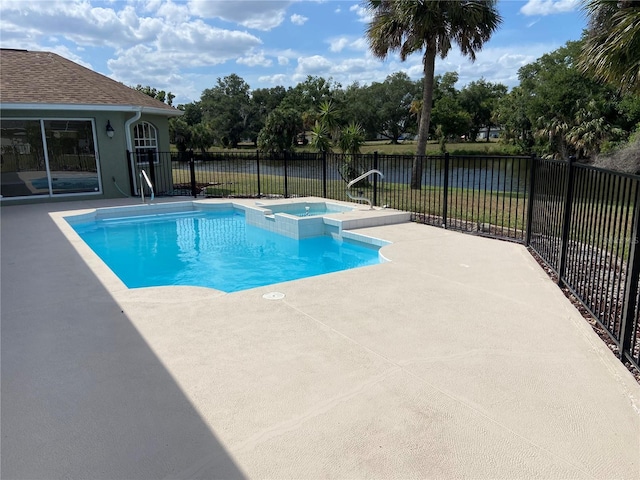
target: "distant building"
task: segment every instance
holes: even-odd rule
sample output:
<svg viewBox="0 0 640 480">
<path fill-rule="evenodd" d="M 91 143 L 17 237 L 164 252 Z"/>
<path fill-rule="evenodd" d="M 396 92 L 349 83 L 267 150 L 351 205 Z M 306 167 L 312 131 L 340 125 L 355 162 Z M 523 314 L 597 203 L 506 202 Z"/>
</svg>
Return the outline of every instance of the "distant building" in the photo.
<svg viewBox="0 0 640 480">
<path fill-rule="evenodd" d="M 489 137 L 491 139 L 497 139 L 499 138 L 502 131 L 502 127 L 496 126 L 490 128 Z M 487 138 L 487 127 L 481 127 L 481 128 L 477 137 L 477 140 L 486 140 Z"/>
</svg>

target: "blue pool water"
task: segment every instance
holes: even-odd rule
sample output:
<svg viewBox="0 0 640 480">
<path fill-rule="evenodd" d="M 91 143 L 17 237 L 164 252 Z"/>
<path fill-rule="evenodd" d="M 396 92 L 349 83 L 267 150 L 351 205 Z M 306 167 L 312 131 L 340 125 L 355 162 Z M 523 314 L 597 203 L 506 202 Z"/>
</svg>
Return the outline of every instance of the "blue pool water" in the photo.
<svg viewBox="0 0 640 480">
<path fill-rule="evenodd" d="M 301 217 L 322 215 L 330 213 L 341 213 L 353 210 L 353 208 L 322 202 L 311 202 L 307 203 L 296 203 L 290 204 L 272 205 L 268 207 L 273 213 L 285 213 Z"/>
<path fill-rule="evenodd" d="M 328 235 L 299 240 L 283 236 L 245 224 L 244 212 L 233 210 L 224 212 L 192 211 L 183 213 L 119 218 L 71 224 L 79 235 L 129 288 L 176 285 L 209 287 L 226 292 L 233 292 L 256 287 L 380 263 L 378 248 L 336 240 Z"/>
</svg>

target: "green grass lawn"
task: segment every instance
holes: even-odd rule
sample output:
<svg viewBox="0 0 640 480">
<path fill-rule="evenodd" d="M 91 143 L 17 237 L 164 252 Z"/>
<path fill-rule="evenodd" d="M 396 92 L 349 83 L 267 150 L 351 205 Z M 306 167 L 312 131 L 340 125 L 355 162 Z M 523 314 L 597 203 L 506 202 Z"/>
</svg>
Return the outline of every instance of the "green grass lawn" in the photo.
<svg viewBox="0 0 640 480">
<path fill-rule="evenodd" d="M 521 193 L 488 192 L 481 194 L 477 190 L 450 188 L 448 194 L 448 216 L 473 226 L 485 224 L 497 225 L 514 230 L 524 230 L 526 202 Z M 260 175 L 260 187 L 258 191 L 258 175 L 248 173 L 205 172 L 196 172 L 196 183 L 202 188 L 205 195 L 211 197 L 251 197 L 260 195 L 265 196 L 311 196 L 323 196 L 324 188 L 322 180 L 293 177 L 288 179 L 286 192 L 283 177 L 278 175 Z M 381 182 L 378 187 L 377 203 L 392 208 L 435 217 L 441 216 L 443 211 L 444 192 L 442 187 L 424 186 L 419 190 L 410 189 L 407 184 Z M 345 189 L 346 185 L 342 180 L 328 180 L 326 187 L 327 198 L 349 202 Z M 374 195 L 373 188 L 370 186 L 358 189 L 366 197 L 373 199 Z M 174 184 L 180 183 L 174 172 Z"/>
<path fill-rule="evenodd" d="M 470 155 L 477 154 L 500 155 L 513 155 L 517 154 L 513 146 L 508 145 L 495 141 L 481 142 L 446 143 L 446 150 L 452 155 Z M 392 144 L 387 140 L 381 140 L 379 141 L 369 141 L 364 144 L 361 149 L 361 153 L 366 154 L 370 154 L 376 151 L 381 154 L 392 155 L 415 155 L 416 141 L 406 141 L 396 144 Z M 232 149 L 220 147 L 210 147 L 207 151 L 214 152 L 240 152 L 255 151 L 257 148 L 251 143 L 241 143 L 237 149 Z M 427 154 L 440 154 L 440 145 L 436 142 L 430 142 L 427 146 Z M 296 148 L 297 151 L 313 152 L 314 150 L 308 146 Z M 176 151 L 175 146 L 171 145 L 171 151 Z M 333 152 L 340 153 L 340 151 L 337 147 Z"/>
</svg>

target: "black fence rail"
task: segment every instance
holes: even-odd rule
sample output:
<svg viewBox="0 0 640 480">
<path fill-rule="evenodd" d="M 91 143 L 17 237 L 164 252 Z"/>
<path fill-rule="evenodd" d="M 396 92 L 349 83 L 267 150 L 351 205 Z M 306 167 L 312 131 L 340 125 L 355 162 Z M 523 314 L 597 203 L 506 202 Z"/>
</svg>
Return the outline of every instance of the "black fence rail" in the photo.
<svg viewBox="0 0 640 480">
<path fill-rule="evenodd" d="M 352 192 L 370 199 L 372 204 L 410 212 L 413 221 L 460 231 L 523 243 L 536 253 L 557 276 L 559 284 L 567 288 L 597 320 L 618 348 L 620 357 L 640 368 L 640 177 L 612 172 L 567 161 L 544 160 L 531 157 L 472 156 L 359 155 L 288 152 L 278 156 L 258 152 L 162 153 L 151 151 L 131 154 L 129 161 L 135 166 L 131 181 L 132 192 L 137 193 L 142 184 L 137 177 L 143 168 L 150 177 L 158 195 L 185 195 L 197 197 L 276 198 L 313 196 L 347 201 L 346 184 L 361 174 L 376 168 L 384 174 L 384 179 L 374 174 L 352 186 Z M 422 170 L 420 188 L 411 188 L 412 169 L 418 167 Z"/>
</svg>

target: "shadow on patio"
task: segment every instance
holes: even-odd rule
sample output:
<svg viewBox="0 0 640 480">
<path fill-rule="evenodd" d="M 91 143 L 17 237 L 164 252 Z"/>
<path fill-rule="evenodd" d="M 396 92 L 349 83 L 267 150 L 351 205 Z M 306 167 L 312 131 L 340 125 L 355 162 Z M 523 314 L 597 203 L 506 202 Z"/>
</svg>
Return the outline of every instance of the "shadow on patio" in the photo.
<svg viewBox="0 0 640 480">
<path fill-rule="evenodd" d="M 117 304 L 39 205 L 3 209 L 1 282 L 2 290 L 1 360 L 2 370 L 2 478 L 137 478 L 193 477 L 242 478 L 242 473 L 167 370 Z M 20 224 L 19 236 L 13 227 Z M 49 273 L 41 275 L 39 269 L 45 269 Z"/>
</svg>

